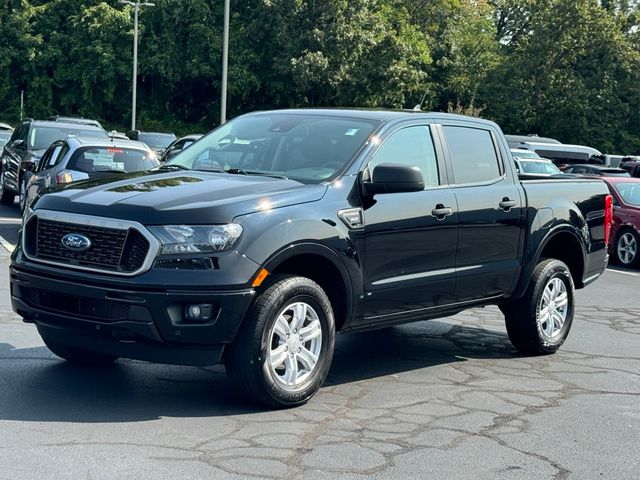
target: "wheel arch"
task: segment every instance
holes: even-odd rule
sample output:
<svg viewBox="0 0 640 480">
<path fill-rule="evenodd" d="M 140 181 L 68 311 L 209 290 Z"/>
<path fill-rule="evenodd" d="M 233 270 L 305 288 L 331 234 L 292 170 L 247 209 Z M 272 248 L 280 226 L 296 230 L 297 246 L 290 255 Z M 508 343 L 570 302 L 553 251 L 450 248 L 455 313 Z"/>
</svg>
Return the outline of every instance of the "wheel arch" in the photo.
<svg viewBox="0 0 640 480">
<path fill-rule="evenodd" d="M 576 288 L 582 288 L 584 285 L 583 279 L 584 271 L 587 260 L 587 253 L 584 240 L 575 229 L 568 225 L 562 225 L 549 231 L 540 243 L 524 268 L 513 298 L 518 298 L 524 294 L 529 286 L 533 272 L 540 261 L 545 258 L 554 258 L 563 261 L 569 268 Z"/>
<path fill-rule="evenodd" d="M 284 274 L 300 275 L 309 278 L 319 284 L 328 296 L 334 311 L 336 330 L 338 331 L 348 324 L 353 312 L 353 287 L 349 273 L 338 253 L 326 246 L 316 243 L 307 242 L 290 245 L 282 249 L 267 260 L 263 266 L 271 275 Z"/>
</svg>

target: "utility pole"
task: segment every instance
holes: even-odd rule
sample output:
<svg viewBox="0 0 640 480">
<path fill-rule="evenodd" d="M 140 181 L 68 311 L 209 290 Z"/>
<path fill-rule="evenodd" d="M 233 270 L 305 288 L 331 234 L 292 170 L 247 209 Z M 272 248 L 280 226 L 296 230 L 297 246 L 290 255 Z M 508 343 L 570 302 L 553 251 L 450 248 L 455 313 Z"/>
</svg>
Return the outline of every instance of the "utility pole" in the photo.
<svg viewBox="0 0 640 480">
<path fill-rule="evenodd" d="M 222 62 L 222 74 L 221 97 L 220 125 L 224 124 L 226 121 L 227 99 L 227 87 L 228 65 L 229 34 L 230 1 L 230 0 L 225 0 L 224 7 L 223 43 Z"/>
<path fill-rule="evenodd" d="M 136 117 L 137 95 L 137 68 L 138 34 L 138 18 L 140 6 L 147 6 L 151 7 L 156 5 L 154 3 L 142 2 L 140 0 L 136 0 L 135 2 L 127 0 L 119 0 L 119 3 L 133 6 L 134 14 L 134 33 L 133 56 L 133 67 L 132 90 L 132 107 L 131 130 L 136 130 Z"/>
<path fill-rule="evenodd" d="M 24 102 L 24 89 L 21 90 L 20 99 L 20 122 L 24 121 L 23 120 Z"/>
</svg>

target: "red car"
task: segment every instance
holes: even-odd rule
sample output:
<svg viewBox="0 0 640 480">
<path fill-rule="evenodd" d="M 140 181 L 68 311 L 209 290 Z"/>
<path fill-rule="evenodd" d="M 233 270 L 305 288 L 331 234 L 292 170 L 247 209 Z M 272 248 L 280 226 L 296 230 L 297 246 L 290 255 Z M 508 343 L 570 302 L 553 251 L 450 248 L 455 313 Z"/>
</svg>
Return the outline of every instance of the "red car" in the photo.
<svg viewBox="0 0 640 480">
<path fill-rule="evenodd" d="M 603 177 L 602 179 L 608 186 L 614 200 L 614 209 L 611 236 L 612 240 L 609 245 L 609 252 L 618 263 L 624 266 L 640 266 L 640 178 L 618 177 Z"/>
</svg>

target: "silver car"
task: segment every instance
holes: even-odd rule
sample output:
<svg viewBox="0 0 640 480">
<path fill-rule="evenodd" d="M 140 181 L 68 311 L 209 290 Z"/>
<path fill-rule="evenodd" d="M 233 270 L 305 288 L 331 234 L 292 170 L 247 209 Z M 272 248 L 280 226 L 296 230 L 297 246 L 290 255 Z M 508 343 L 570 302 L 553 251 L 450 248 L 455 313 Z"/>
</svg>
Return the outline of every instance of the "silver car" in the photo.
<svg viewBox="0 0 640 480">
<path fill-rule="evenodd" d="M 30 178 L 26 181 L 26 192 L 21 192 L 20 201 L 21 211 L 46 189 L 76 181 L 106 177 L 113 177 L 116 181 L 118 175 L 129 173 L 149 170 L 159 165 L 156 154 L 145 144 L 137 141 L 116 139 L 108 140 L 85 139 L 81 137 L 72 137 L 56 141 L 45 151 L 35 171 L 31 172 Z"/>
</svg>

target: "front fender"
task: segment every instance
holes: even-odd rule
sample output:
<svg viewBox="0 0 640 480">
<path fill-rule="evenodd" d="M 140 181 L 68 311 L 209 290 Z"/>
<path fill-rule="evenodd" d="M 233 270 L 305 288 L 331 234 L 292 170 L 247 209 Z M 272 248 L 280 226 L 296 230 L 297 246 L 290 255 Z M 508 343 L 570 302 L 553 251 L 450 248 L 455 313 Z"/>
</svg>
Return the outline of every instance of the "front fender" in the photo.
<svg viewBox="0 0 640 480">
<path fill-rule="evenodd" d="M 349 311 L 352 312 L 358 296 L 362 294 L 362 272 L 360 262 L 352 232 L 334 215 L 335 220 L 328 215 L 322 220 L 309 217 L 310 209 L 302 205 L 269 212 L 260 212 L 236 218 L 234 221 L 243 225 L 245 234 L 236 249 L 270 272 L 274 271 L 278 266 L 295 257 L 305 255 L 315 255 L 331 263 L 340 274 L 340 279 L 346 288 L 346 296 Z"/>
</svg>

